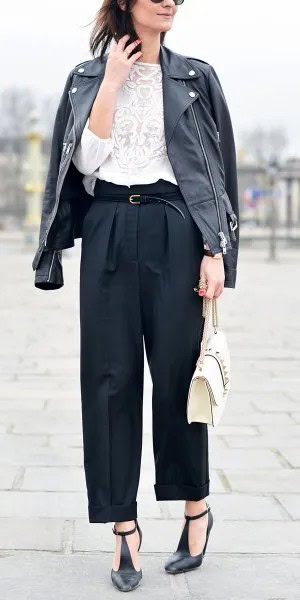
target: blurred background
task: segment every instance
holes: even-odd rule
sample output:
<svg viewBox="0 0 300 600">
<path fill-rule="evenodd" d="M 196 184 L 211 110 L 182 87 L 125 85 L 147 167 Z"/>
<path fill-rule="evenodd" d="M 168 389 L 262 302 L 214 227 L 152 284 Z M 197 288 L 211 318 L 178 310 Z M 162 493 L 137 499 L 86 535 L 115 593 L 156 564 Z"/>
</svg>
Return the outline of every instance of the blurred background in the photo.
<svg viewBox="0 0 300 600">
<path fill-rule="evenodd" d="M 216 429 L 210 428 L 211 504 L 216 522 L 201 573 L 189 573 L 179 579 L 166 576 L 162 565 L 167 555 L 175 549 L 183 516 L 183 502 L 155 502 L 153 486 L 155 481 L 152 451 L 151 394 L 152 383 L 145 358 L 144 438 L 142 471 L 138 499 L 140 524 L 145 532 L 142 553 L 145 586 L 134 593 L 141 596 L 147 592 L 158 598 L 261 600 L 299 598 L 300 508 L 300 412 L 299 401 L 300 367 L 299 269 L 300 249 L 300 85 L 299 4 L 296 0 L 252 2 L 186 0 L 178 9 L 173 29 L 166 35 L 165 44 L 177 52 L 207 61 L 215 67 L 227 99 L 236 140 L 240 210 L 240 247 L 236 289 L 225 289 L 219 300 L 219 319 L 228 336 L 232 361 L 232 391 L 222 423 Z M 54 293 L 36 289 L 31 264 L 37 245 L 41 205 L 56 110 L 67 75 L 77 63 L 90 59 L 88 44 L 93 21 L 100 4 L 92 0 L 43 3 L 31 0 L 0 5 L 0 43 L 1 65 L 0 92 L 0 256 L 1 293 L 0 298 L 1 336 L 0 359 L 0 593 L 7 600 L 52 600 L 61 592 L 65 599 L 115 597 L 110 585 L 109 572 L 115 543 L 110 524 L 89 525 L 82 461 L 79 367 L 79 267 L 81 240 L 77 238 L 75 247 L 63 251 L 65 285 Z"/>
</svg>

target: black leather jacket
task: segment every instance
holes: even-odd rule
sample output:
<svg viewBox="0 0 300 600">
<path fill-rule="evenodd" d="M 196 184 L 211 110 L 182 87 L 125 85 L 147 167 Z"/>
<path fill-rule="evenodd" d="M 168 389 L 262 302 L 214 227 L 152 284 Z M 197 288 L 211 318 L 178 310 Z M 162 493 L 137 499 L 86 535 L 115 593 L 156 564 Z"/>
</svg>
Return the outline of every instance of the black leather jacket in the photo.
<svg viewBox="0 0 300 600">
<path fill-rule="evenodd" d="M 160 49 L 160 62 L 163 76 L 164 122 L 167 153 L 179 186 L 191 215 L 212 252 L 223 252 L 225 276 L 224 287 L 235 288 L 239 238 L 239 209 L 235 143 L 229 111 L 219 79 L 213 67 L 206 62 L 199 59 L 182 55 L 161 44 Z M 94 198 L 86 192 L 82 181 L 83 175 L 76 168 L 71 159 L 79 141 L 99 88 L 105 73 L 107 53 L 102 60 L 98 57 L 76 65 L 69 74 L 57 111 L 53 133 L 50 160 L 43 198 L 38 247 L 31 266 L 35 272 L 34 286 L 46 290 L 61 288 L 64 284 L 62 262 L 62 249 L 75 246 L 75 238 L 82 237 L 82 221 Z"/>
</svg>

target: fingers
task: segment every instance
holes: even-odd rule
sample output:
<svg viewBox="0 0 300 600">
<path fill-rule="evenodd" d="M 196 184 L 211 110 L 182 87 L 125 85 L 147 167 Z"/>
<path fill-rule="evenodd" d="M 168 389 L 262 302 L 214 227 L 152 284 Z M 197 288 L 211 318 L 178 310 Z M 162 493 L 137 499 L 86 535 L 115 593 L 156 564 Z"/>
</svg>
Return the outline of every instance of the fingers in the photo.
<svg viewBox="0 0 300 600">
<path fill-rule="evenodd" d="M 211 281 L 208 280 L 208 287 L 206 291 L 205 296 L 210 299 L 212 299 L 214 297 L 215 289 L 215 283 Z"/>
<path fill-rule="evenodd" d="M 130 37 L 129 34 L 125 34 L 127 35 L 122 36 L 118 42 L 117 43 L 118 48 L 123 51 L 125 47 L 125 45 L 129 38 Z"/>
<path fill-rule="evenodd" d="M 129 64 L 130 63 L 131 63 L 135 62 L 137 58 L 138 58 L 142 55 L 142 51 L 139 51 L 135 53 L 128 59 Z"/>
<path fill-rule="evenodd" d="M 118 48 L 122 51 L 124 51 L 126 44 L 131 35 L 127 34 L 121 38 L 120 39 L 118 43 Z M 133 49 L 142 42 L 141 41 L 139 38 L 138 40 L 134 40 L 133 42 L 126 46 L 126 53 L 129 54 L 130 54 Z"/>
<path fill-rule="evenodd" d="M 215 288 L 214 297 L 218 298 L 223 292 L 224 290 L 224 284 L 218 284 Z"/>
<path fill-rule="evenodd" d="M 219 283 L 215 280 L 211 278 L 210 278 L 204 273 L 200 273 L 200 278 L 202 278 L 207 281 L 208 286 L 206 290 L 205 289 L 199 290 L 198 295 L 203 296 L 204 296 L 209 299 L 216 298 L 217 298 L 221 295 L 224 290 L 224 282 L 219 282 Z"/>
</svg>

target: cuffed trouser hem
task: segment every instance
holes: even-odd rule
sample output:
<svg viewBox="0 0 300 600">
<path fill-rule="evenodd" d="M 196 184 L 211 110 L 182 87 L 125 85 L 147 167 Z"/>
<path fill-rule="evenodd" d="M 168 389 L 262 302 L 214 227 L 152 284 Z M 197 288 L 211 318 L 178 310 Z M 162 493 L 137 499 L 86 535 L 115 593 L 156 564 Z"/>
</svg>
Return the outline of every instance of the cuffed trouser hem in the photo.
<svg viewBox="0 0 300 600">
<path fill-rule="evenodd" d="M 164 485 L 158 484 L 154 484 L 154 489 L 156 497 L 156 500 L 199 500 L 203 499 L 209 495 L 209 487 L 210 481 L 209 481 L 200 487 L 191 486 L 187 485 L 180 485 L 170 484 Z"/>
<path fill-rule="evenodd" d="M 100 522 L 104 523 L 108 522 L 134 520 L 137 516 L 137 502 L 126 505 L 120 505 L 96 506 L 88 506 L 89 518 L 89 523 L 96 523 Z"/>
</svg>

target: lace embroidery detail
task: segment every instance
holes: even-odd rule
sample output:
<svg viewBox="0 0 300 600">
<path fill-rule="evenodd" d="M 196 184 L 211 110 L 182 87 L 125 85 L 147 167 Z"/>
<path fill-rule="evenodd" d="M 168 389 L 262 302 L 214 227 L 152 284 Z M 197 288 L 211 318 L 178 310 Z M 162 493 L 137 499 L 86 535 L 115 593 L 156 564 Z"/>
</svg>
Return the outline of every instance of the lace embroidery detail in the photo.
<svg viewBox="0 0 300 600">
<path fill-rule="evenodd" d="M 112 135 L 114 142 L 113 155 L 118 164 L 120 171 L 127 175 L 133 173 L 157 160 L 167 156 L 164 129 L 162 83 L 162 74 L 160 64 L 143 64 L 133 63 L 127 79 L 121 88 L 117 99 L 113 124 Z"/>
</svg>

